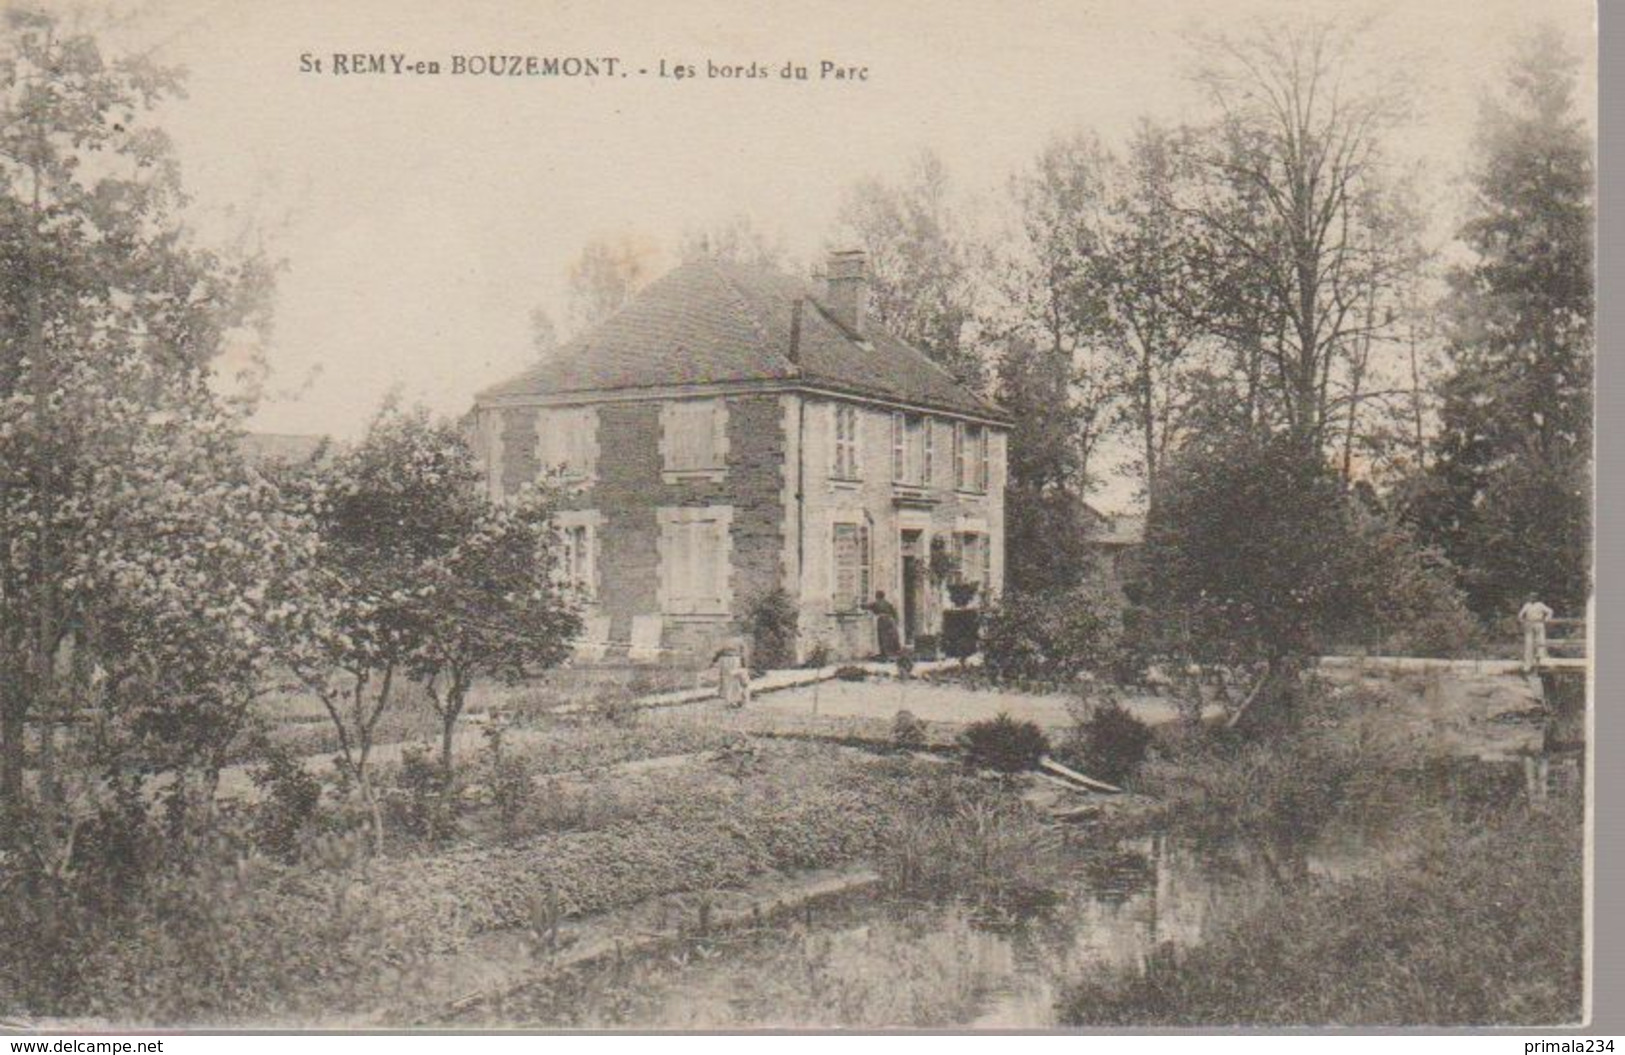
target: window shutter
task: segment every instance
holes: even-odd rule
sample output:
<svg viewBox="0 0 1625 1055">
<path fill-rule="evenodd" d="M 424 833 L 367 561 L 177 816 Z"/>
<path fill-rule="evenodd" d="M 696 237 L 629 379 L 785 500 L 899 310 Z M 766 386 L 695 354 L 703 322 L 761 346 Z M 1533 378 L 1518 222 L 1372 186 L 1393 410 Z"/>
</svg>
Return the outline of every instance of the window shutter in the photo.
<svg viewBox="0 0 1625 1055">
<path fill-rule="evenodd" d="M 862 528 L 857 524 L 843 523 L 834 525 L 832 538 L 835 573 L 834 601 L 837 610 L 847 611 L 855 609 L 865 600 L 867 586 L 865 564 L 866 539 Z"/>
<path fill-rule="evenodd" d="M 686 612 L 691 610 L 693 549 L 692 542 L 692 524 L 680 522 L 671 526 L 671 577 L 668 588 L 672 602 L 671 606 L 674 612 Z"/>
<path fill-rule="evenodd" d="M 907 426 L 900 411 L 892 411 L 892 482 L 900 483 L 908 479 L 908 463 Z"/>
<path fill-rule="evenodd" d="M 857 600 L 860 605 L 868 602 L 871 596 L 871 553 L 869 532 L 866 524 L 858 527 L 859 543 L 859 592 Z"/>
</svg>

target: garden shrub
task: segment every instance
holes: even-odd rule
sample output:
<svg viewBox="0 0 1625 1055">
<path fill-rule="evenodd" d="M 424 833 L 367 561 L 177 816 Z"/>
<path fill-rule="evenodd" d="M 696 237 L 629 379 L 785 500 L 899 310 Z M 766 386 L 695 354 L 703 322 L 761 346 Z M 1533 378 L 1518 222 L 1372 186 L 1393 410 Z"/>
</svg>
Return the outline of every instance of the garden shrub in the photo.
<svg viewBox="0 0 1625 1055">
<path fill-rule="evenodd" d="M 1101 582 L 1090 582 L 1063 592 L 1007 594 L 982 622 L 981 645 L 986 671 L 998 680 L 1069 681 L 1086 672 L 1111 672 L 1118 655 L 1122 636 L 1122 598 L 1116 590 Z"/>
<path fill-rule="evenodd" d="M 1458 656 L 1465 653 L 1478 635 L 1477 625 L 1467 606 L 1464 593 L 1456 586 L 1453 568 L 1438 550 L 1420 545 L 1411 528 L 1387 514 L 1357 507 L 1353 515 L 1353 545 L 1349 563 L 1349 577 L 1360 599 L 1369 644 L 1388 654 L 1428 656 Z"/>
<path fill-rule="evenodd" d="M 896 712 L 892 727 L 892 743 L 895 748 L 904 751 L 915 751 L 924 749 L 927 744 L 927 737 L 924 723 L 907 709 Z"/>
<path fill-rule="evenodd" d="M 972 723 L 961 734 L 959 740 L 967 766 L 985 768 L 1008 774 L 1036 769 L 1040 759 L 1050 751 L 1047 737 L 1034 722 L 1018 721 L 1001 712 L 996 718 Z"/>
<path fill-rule="evenodd" d="M 250 777 L 261 796 L 252 809 L 251 834 L 257 847 L 271 857 L 290 862 L 298 858 L 300 837 L 312 827 L 319 814 L 322 789 L 321 782 L 285 746 L 273 745 L 266 748 L 261 763 L 250 770 Z"/>
<path fill-rule="evenodd" d="M 942 613 L 943 622 L 941 644 L 944 653 L 948 658 L 964 660 L 975 654 L 981 646 L 980 640 L 981 612 L 973 610 L 949 610 Z"/>
<path fill-rule="evenodd" d="M 788 592 L 781 587 L 776 587 L 754 598 L 747 607 L 747 626 L 751 642 L 751 664 L 755 673 L 794 667 L 798 628 L 798 611 Z"/>
<path fill-rule="evenodd" d="M 869 675 L 864 668 L 853 665 L 843 665 L 834 672 L 834 677 L 839 680 L 848 681 L 864 681 Z"/>
<path fill-rule="evenodd" d="M 436 843 L 449 836 L 454 828 L 454 789 L 449 785 L 446 770 L 431 755 L 428 749 L 419 745 L 409 745 L 404 747 L 388 801 L 388 818 L 394 827 L 415 839 Z"/>
<path fill-rule="evenodd" d="M 1126 710 L 1117 700 L 1108 698 L 1095 706 L 1089 716 L 1077 730 L 1077 760 L 1087 775 L 1118 785 L 1134 772 L 1144 760 L 1154 737 L 1150 727 Z"/>
</svg>

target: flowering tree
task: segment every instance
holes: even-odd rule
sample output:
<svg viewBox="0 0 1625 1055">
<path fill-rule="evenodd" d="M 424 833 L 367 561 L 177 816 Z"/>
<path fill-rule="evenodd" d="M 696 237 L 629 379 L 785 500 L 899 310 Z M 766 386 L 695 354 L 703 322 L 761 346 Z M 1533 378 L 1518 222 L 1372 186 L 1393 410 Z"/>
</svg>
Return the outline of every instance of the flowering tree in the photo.
<svg viewBox="0 0 1625 1055">
<path fill-rule="evenodd" d="M 466 522 L 466 531 L 444 555 L 430 561 L 422 568 L 424 609 L 419 625 L 420 639 L 408 666 L 425 687 L 442 722 L 442 765 L 449 785 L 453 765 L 452 736 L 474 678 L 482 676 L 515 681 L 534 669 L 553 666 L 568 657 L 571 640 L 580 632 L 580 619 L 566 591 L 556 581 L 551 543 L 553 536 L 550 505 L 540 493 L 530 492 L 509 503 L 491 504 L 475 495 L 476 514 Z"/>
<path fill-rule="evenodd" d="M 167 140 L 144 117 L 178 86 L 174 75 L 144 61 L 105 58 L 91 36 L 64 30 L 50 15 L 11 9 L 0 26 L 0 478 L 0 799 L 8 808 L 21 804 L 26 730 L 31 720 L 88 707 L 101 721 L 101 746 L 118 757 L 138 740 L 166 746 L 146 759 L 148 768 L 188 765 L 214 758 L 268 661 L 271 640 L 294 619 L 281 574 L 300 557 L 296 515 L 282 515 L 272 492 L 243 466 L 236 453 L 237 407 L 223 405 L 210 391 L 210 364 L 227 344 L 263 322 L 269 281 L 261 263 L 230 260 L 192 245 L 175 214 L 182 197 Z M 43 788 L 52 787 L 49 734 L 42 738 Z M 162 719 L 191 709 L 186 722 Z"/>
<path fill-rule="evenodd" d="M 394 700 L 400 681 L 414 677 L 426 686 L 444 724 L 443 757 L 449 773 L 451 733 L 475 676 L 518 676 L 528 668 L 561 661 L 579 625 L 568 599 L 553 580 L 548 509 L 539 496 L 496 507 L 482 496 L 479 471 L 465 436 L 453 422 L 432 422 L 423 410 L 404 412 L 386 406 L 360 444 L 338 456 L 311 480 L 312 509 L 320 535 L 319 571 L 329 585 L 327 626 L 316 638 L 293 642 L 290 664 L 321 699 L 339 736 L 341 768 L 352 778 L 372 815 L 375 838 L 381 837 L 380 809 L 368 766 L 378 724 Z"/>
</svg>

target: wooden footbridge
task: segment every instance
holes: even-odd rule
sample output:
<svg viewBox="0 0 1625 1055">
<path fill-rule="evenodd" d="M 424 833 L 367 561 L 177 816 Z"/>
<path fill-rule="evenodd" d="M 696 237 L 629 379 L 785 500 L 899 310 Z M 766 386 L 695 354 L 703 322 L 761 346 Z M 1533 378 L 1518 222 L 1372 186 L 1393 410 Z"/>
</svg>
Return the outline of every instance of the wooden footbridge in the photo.
<svg viewBox="0 0 1625 1055">
<path fill-rule="evenodd" d="M 1534 662 L 1534 671 L 1586 670 L 1589 664 L 1587 618 L 1552 618 L 1547 620 L 1545 647 L 1537 651 Z"/>
</svg>

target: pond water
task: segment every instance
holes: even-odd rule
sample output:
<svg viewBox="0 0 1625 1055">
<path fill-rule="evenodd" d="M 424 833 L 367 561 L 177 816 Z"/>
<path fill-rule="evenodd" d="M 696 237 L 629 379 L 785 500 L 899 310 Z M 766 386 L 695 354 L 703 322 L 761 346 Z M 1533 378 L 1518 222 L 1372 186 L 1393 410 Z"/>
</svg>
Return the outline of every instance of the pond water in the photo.
<svg viewBox="0 0 1625 1055">
<path fill-rule="evenodd" d="M 835 899 L 767 924 L 549 978 L 488 1008 L 492 1020 L 515 1026 L 654 1029 L 807 1028 L 1054 1028 L 1055 1004 L 1067 984 L 1096 972 L 1142 969 L 1147 960 L 1195 945 L 1219 922 L 1252 913 L 1282 885 L 1313 875 L 1343 878 L 1382 858 L 1382 842 L 1368 830 L 1326 831 L 1307 852 L 1286 853 L 1266 845 L 1231 840 L 1220 847 L 1159 833 L 1105 848 L 1076 845 L 1056 851 L 1043 884 L 990 903 L 923 902 L 867 892 Z"/>
</svg>

